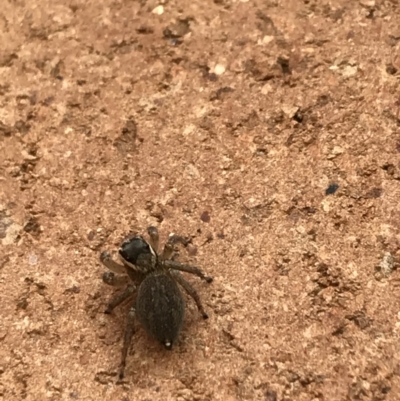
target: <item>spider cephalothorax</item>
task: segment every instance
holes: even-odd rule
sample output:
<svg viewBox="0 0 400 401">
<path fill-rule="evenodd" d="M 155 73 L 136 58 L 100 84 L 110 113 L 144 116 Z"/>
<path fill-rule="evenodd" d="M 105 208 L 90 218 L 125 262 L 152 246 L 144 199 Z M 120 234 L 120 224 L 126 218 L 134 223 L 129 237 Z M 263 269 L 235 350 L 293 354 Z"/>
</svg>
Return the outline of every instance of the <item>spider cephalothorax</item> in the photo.
<svg viewBox="0 0 400 401">
<path fill-rule="evenodd" d="M 142 273 L 147 274 L 156 269 L 157 265 L 157 255 L 153 249 L 142 237 L 138 236 L 127 240 L 123 242 L 119 251 L 119 255 L 123 263 L 133 269 Z"/>
<path fill-rule="evenodd" d="M 114 308 L 130 297 L 137 293 L 136 299 L 130 309 L 124 339 L 120 372 L 120 378 L 123 378 L 128 350 L 134 331 L 134 321 L 136 316 L 148 333 L 168 349 L 172 349 L 173 344 L 177 339 L 183 323 L 185 308 L 185 304 L 178 284 L 193 298 L 204 319 L 208 318 L 198 294 L 192 285 L 183 278 L 179 271 L 191 273 L 210 283 L 213 279 L 207 276 L 197 267 L 183 264 L 170 259 L 176 242 L 182 242 L 182 238 L 174 235 L 170 236 L 161 254 L 158 253 L 159 238 L 158 231 L 155 227 L 148 227 L 148 232 L 150 239 L 149 244 L 140 236 L 136 236 L 123 242 L 119 251 L 119 255 L 123 265 L 118 264 L 113 260 L 108 252 L 103 252 L 100 257 L 101 262 L 112 271 L 103 274 L 103 282 L 112 285 L 120 285 L 124 278 L 116 276 L 111 272 L 128 274 L 133 283 L 128 285 L 126 289 L 110 301 L 105 312 L 110 314 Z"/>
</svg>

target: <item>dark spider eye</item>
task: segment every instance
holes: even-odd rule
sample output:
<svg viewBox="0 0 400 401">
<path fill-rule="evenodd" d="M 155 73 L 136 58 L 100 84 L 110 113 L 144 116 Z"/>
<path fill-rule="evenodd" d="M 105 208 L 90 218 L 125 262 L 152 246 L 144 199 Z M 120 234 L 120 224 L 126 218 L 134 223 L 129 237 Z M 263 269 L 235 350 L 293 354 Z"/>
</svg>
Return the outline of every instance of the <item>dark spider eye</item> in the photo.
<svg viewBox="0 0 400 401">
<path fill-rule="evenodd" d="M 120 255 L 127 261 L 132 264 L 135 265 L 139 256 L 147 254 L 151 254 L 150 245 L 141 238 L 135 237 L 123 243 L 119 251 Z"/>
</svg>

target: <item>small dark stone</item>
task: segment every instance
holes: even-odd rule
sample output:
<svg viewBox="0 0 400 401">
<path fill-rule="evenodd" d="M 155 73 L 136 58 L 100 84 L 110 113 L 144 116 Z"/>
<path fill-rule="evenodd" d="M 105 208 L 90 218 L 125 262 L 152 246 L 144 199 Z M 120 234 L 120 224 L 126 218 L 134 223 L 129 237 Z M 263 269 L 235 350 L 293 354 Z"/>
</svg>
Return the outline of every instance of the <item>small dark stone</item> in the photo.
<svg viewBox="0 0 400 401">
<path fill-rule="evenodd" d="M 266 397 L 265 400 L 268 401 L 277 401 L 277 394 L 276 392 L 272 390 L 268 390 L 266 393 Z"/>
<path fill-rule="evenodd" d="M 63 78 L 61 71 L 64 70 L 64 63 L 61 59 L 52 69 L 50 72 L 51 76 L 59 80 L 62 80 Z"/>
<path fill-rule="evenodd" d="M 291 74 L 291 71 L 289 63 L 289 59 L 280 56 L 277 60 L 278 65 L 281 67 L 283 74 Z"/>
<path fill-rule="evenodd" d="M 274 23 L 274 22 L 271 17 L 270 17 L 259 10 L 258 10 L 256 14 L 258 20 L 256 24 L 257 28 L 265 35 L 277 36 L 276 35 L 280 33 L 279 32 Z"/>
<path fill-rule="evenodd" d="M 73 285 L 71 289 L 70 289 L 72 293 L 78 294 L 79 292 L 80 294 L 80 287 Z"/>
<path fill-rule="evenodd" d="M 363 330 L 371 326 L 372 322 L 372 319 L 365 315 L 366 314 L 362 311 L 357 311 L 353 314 L 345 317 L 349 320 L 353 322 L 362 330 Z"/>
<path fill-rule="evenodd" d="M 397 73 L 398 69 L 394 66 L 392 65 L 394 64 L 387 64 L 386 67 L 386 72 L 391 75 L 395 75 Z"/>
<path fill-rule="evenodd" d="M 323 94 L 318 97 L 316 105 L 322 107 L 332 102 L 332 100 L 329 94 Z"/>
<path fill-rule="evenodd" d="M 138 27 L 136 30 L 137 33 L 142 34 L 150 34 L 154 32 L 154 29 L 151 27 L 143 25 L 143 26 Z"/>
<path fill-rule="evenodd" d="M 187 19 L 179 19 L 174 23 L 164 29 L 163 34 L 165 38 L 171 39 L 183 37 L 185 35 L 190 31 L 190 18 L 185 18 Z"/>
<path fill-rule="evenodd" d="M 210 216 L 208 212 L 209 211 L 204 211 L 201 215 L 200 217 L 203 222 L 208 223 L 210 222 Z"/>
<path fill-rule="evenodd" d="M 338 184 L 334 183 L 332 185 L 331 183 L 327 189 L 326 188 L 325 194 L 327 195 L 331 195 L 333 194 L 338 190 L 339 186 Z"/>
<path fill-rule="evenodd" d="M 365 196 L 365 198 L 369 199 L 373 199 L 378 198 L 381 196 L 383 191 L 382 188 L 374 188 L 368 192 L 367 193 Z"/>
<path fill-rule="evenodd" d="M 80 292 L 80 287 L 79 287 L 75 285 L 71 286 L 73 287 L 67 288 L 64 292 L 64 294 L 79 294 Z"/>
<path fill-rule="evenodd" d="M 23 228 L 25 232 L 35 233 L 36 234 L 40 233 L 40 226 L 37 218 L 33 216 L 31 216 L 25 224 Z"/>
<path fill-rule="evenodd" d="M 374 19 L 374 15 L 375 11 L 374 9 L 370 9 L 366 17 L 368 19 Z"/>
<path fill-rule="evenodd" d="M 303 122 L 304 116 L 302 112 L 300 111 L 302 110 L 297 110 L 295 114 L 293 115 L 292 119 L 295 121 L 299 123 Z"/>
<path fill-rule="evenodd" d="M 122 129 L 121 135 L 114 141 L 114 146 L 122 153 L 127 153 L 132 152 L 136 149 L 137 129 L 137 125 L 133 117 L 129 117 L 129 118 L 125 125 Z"/>
<path fill-rule="evenodd" d="M 234 89 L 230 87 L 223 87 L 219 89 L 211 94 L 210 99 L 211 101 L 216 100 L 222 100 L 224 99 L 226 94 L 228 94 L 235 91 L 234 90 Z"/>
<path fill-rule="evenodd" d="M 44 283 L 40 282 L 36 282 L 35 284 L 38 290 L 42 291 L 46 289 L 47 287 Z"/>
<path fill-rule="evenodd" d="M 17 305 L 17 309 L 20 309 L 25 310 L 28 306 L 28 301 L 26 297 L 25 296 L 23 297 L 22 298 L 18 300 Z"/>
<path fill-rule="evenodd" d="M 130 135 L 135 139 L 137 131 L 137 127 L 136 123 L 132 117 L 130 117 L 125 125 L 122 130 L 122 134 L 128 134 Z"/>
<path fill-rule="evenodd" d="M 382 166 L 382 169 L 388 173 L 390 175 L 394 175 L 395 171 L 395 167 L 394 165 L 390 163 L 386 163 L 386 164 Z"/>
</svg>

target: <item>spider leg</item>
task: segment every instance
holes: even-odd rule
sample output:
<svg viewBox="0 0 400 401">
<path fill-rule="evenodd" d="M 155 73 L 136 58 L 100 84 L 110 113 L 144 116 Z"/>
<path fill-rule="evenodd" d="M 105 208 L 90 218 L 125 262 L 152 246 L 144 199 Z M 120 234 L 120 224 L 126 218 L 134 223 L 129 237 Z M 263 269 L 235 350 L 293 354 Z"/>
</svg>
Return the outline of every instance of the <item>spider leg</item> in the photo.
<svg viewBox="0 0 400 401">
<path fill-rule="evenodd" d="M 174 250 L 174 246 L 176 243 L 180 243 L 186 246 L 188 242 L 188 240 L 178 235 L 171 233 L 166 243 L 165 244 L 163 251 L 160 257 L 162 260 L 166 260 L 171 258 Z"/>
<path fill-rule="evenodd" d="M 112 259 L 111 255 L 107 251 L 103 251 L 100 256 L 100 260 L 102 264 L 108 268 L 110 270 L 116 273 L 122 274 L 126 274 L 126 267 L 122 265 L 119 264 Z"/>
<path fill-rule="evenodd" d="M 124 285 L 125 284 L 127 284 L 128 278 L 125 274 L 125 276 L 118 276 L 113 273 L 112 271 L 103 273 L 102 279 L 105 284 L 116 287 L 120 287 Z"/>
<path fill-rule="evenodd" d="M 124 377 L 124 374 L 126 365 L 126 361 L 129 349 L 133 335 L 135 331 L 134 327 L 135 317 L 136 311 L 134 307 L 131 307 L 129 311 L 128 316 L 127 323 L 124 335 L 124 340 L 123 344 L 121 362 L 119 374 L 119 378 L 121 381 Z"/>
<path fill-rule="evenodd" d="M 109 314 L 113 311 L 113 309 L 119 305 L 131 296 L 132 296 L 136 289 L 136 285 L 132 284 L 127 286 L 127 287 L 122 293 L 118 294 L 112 298 L 108 304 L 106 309 L 104 313 Z"/>
<path fill-rule="evenodd" d="M 193 274 L 204 280 L 209 283 L 213 282 L 213 277 L 206 276 L 202 270 L 195 266 L 188 265 L 182 264 L 178 262 L 170 260 L 164 260 L 163 263 L 166 268 L 172 269 L 189 273 Z"/>
<path fill-rule="evenodd" d="M 160 256 L 160 257 L 162 260 L 166 260 L 171 258 L 174 251 L 175 237 L 173 234 L 171 234 L 168 239 L 164 246 L 163 251 Z"/>
<path fill-rule="evenodd" d="M 171 272 L 174 277 L 176 280 L 183 288 L 193 299 L 195 302 L 197 306 L 199 311 L 204 319 L 208 319 L 208 315 L 205 311 L 200 298 L 195 288 L 177 271 L 172 270 Z"/>
<path fill-rule="evenodd" d="M 150 244 L 153 249 L 156 253 L 158 253 L 159 245 L 159 235 L 157 227 L 151 226 L 149 228 L 148 226 L 147 232 L 149 236 L 150 240 Z"/>
</svg>

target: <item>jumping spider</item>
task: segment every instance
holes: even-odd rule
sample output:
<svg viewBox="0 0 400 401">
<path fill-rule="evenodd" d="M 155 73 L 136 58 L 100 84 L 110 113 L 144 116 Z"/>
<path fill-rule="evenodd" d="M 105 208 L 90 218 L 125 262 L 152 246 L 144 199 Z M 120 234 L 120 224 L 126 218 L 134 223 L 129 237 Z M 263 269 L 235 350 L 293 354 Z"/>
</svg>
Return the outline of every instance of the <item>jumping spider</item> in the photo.
<svg viewBox="0 0 400 401">
<path fill-rule="evenodd" d="M 180 271 L 193 274 L 209 283 L 214 279 L 207 276 L 198 268 L 194 266 L 182 264 L 176 261 L 171 260 L 175 243 L 182 242 L 182 238 L 171 234 L 165 245 L 162 253 L 158 253 L 159 243 L 159 236 L 157 228 L 150 226 L 147 230 L 150 239 L 148 243 L 140 236 L 136 236 L 123 242 L 119 251 L 119 256 L 123 264 L 119 264 L 113 260 L 110 254 L 105 251 L 100 254 L 100 261 L 111 271 L 103 274 L 103 281 L 109 285 L 118 286 L 122 284 L 126 277 L 115 276 L 115 273 L 128 275 L 132 282 L 123 292 L 112 298 L 107 307 L 105 313 L 111 313 L 114 308 L 137 293 L 136 299 L 129 310 L 127 323 L 124 336 L 119 377 L 123 378 L 129 346 L 134 332 L 134 321 L 136 316 L 147 333 L 164 345 L 166 349 L 171 349 L 178 336 L 183 323 L 185 308 L 184 300 L 177 284 L 181 286 L 194 300 L 200 313 L 205 320 L 208 316 L 204 309 L 199 296 L 194 287 L 184 279 Z"/>
</svg>

